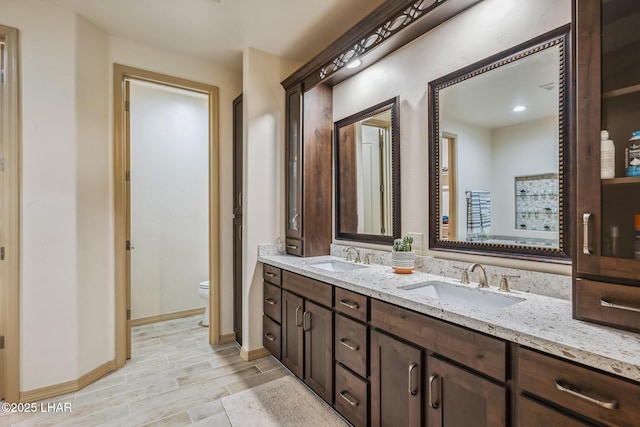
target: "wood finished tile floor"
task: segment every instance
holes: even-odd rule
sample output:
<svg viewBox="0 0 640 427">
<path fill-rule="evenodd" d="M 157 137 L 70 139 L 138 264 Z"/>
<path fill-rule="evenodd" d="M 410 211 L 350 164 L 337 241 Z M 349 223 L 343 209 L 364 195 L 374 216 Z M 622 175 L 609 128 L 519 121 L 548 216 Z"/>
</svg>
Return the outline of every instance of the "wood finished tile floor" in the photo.
<svg viewBox="0 0 640 427">
<path fill-rule="evenodd" d="M 191 316 L 132 328 L 132 357 L 123 368 L 104 377 L 79 391 L 36 403 L 38 411 L 34 413 L 7 413 L 0 411 L 0 426 L 172 426 L 191 425 L 225 427 L 231 425 L 220 400 L 222 397 L 266 383 L 291 374 L 277 360 L 270 356 L 247 362 L 239 358 L 239 348 L 236 343 L 226 344 L 212 348 L 208 343 L 208 329 L 197 325 L 202 316 Z M 56 407 L 56 403 L 70 404 L 71 412 L 41 412 L 40 408 Z"/>
</svg>

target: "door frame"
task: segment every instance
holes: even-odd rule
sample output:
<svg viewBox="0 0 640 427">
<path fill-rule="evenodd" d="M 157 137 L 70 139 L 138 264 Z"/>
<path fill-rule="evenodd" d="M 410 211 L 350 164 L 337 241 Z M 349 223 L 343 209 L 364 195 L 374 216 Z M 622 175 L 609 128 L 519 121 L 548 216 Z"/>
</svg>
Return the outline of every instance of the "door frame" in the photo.
<svg viewBox="0 0 640 427">
<path fill-rule="evenodd" d="M 130 320 L 127 320 L 127 307 L 130 296 L 129 278 L 130 274 L 128 267 L 130 251 L 126 247 L 128 236 L 128 182 L 126 178 L 128 158 L 127 112 L 125 108 L 126 79 L 134 79 L 199 92 L 209 96 L 209 250 L 210 312 L 209 341 L 212 346 L 220 343 L 220 303 L 219 248 L 220 225 L 219 218 L 219 89 L 215 86 L 114 63 L 113 76 L 114 104 L 114 158 L 115 264 L 115 315 L 116 337 L 116 364 L 118 368 L 125 365 L 127 357 L 127 349 L 130 342 Z"/>
<path fill-rule="evenodd" d="M 3 362 L 4 378 L 0 378 L 3 383 L 6 402 L 18 402 L 20 398 L 20 296 L 20 218 L 21 188 L 20 184 L 21 170 L 21 119 L 19 49 L 19 31 L 15 28 L 0 25 L 0 32 L 5 44 L 5 78 L 3 103 L 2 107 L 4 124 L 1 131 L 5 145 L 5 187 L 4 198 L 1 202 L 4 207 L 3 221 L 5 222 L 5 239 L 0 243 L 5 249 L 5 258 L 0 283 L 3 305 L 0 309 L 4 324 L 5 345 Z"/>
</svg>

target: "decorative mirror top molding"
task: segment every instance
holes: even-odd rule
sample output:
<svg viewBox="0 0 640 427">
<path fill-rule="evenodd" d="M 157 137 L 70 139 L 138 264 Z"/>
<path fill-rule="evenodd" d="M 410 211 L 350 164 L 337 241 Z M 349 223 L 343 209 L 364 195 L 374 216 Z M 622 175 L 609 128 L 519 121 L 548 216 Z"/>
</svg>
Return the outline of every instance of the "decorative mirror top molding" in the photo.
<svg viewBox="0 0 640 427">
<path fill-rule="evenodd" d="M 335 239 L 391 245 L 400 235 L 400 182 L 399 123 L 399 101 L 397 97 L 371 107 L 334 123 L 335 191 Z"/>
<path fill-rule="evenodd" d="M 352 61 L 354 61 L 382 42 L 396 33 L 402 30 L 419 18 L 428 13 L 444 2 L 443 0 L 419 0 L 414 3 L 401 12 L 394 16 L 374 31 L 364 37 L 347 50 L 336 57 L 321 68 L 319 74 L 321 79 L 328 77 Z"/>
<path fill-rule="evenodd" d="M 565 26 L 429 83 L 430 119 L 430 249 L 503 256 L 513 258 L 537 260 L 544 259 L 559 263 L 570 263 L 570 175 L 568 158 L 570 141 L 567 137 L 569 129 L 568 70 L 567 56 L 569 27 Z"/>
</svg>

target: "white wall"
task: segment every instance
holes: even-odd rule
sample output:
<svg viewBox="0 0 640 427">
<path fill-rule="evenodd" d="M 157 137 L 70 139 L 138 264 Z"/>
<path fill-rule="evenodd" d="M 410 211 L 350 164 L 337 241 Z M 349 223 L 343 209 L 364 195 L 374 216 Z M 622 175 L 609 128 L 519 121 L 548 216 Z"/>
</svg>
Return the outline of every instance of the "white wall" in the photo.
<svg viewBox="0 0 640 427">
<path fill-rule="evenodd" d="M 248 351 L 262 347 L 262 267 L 257 261 L 257 245 L 261 243 L 274 243 L 279 236 L 284 240 L 284 129 L 285 93 L 280 82 L 298 68 L 300 64 L 285 60 L 255 49 L 248 48 L 243 51 L 243 105 L 244 119 L 243 124 L 244 146 L 243 221 L 243 344 L 243 350 Z"/>
<path fill-rule="evenodd" d="M 499 235 L 557 239 L 557 233 L 541 231 L 520 230 L 515 228 L 515 177 L 551 173 L 558 170 L 558 124 L 555 117 L 548 118 L 492 130 L 494 176 L 492 186 L 492 205 L 496 207 L 492 211 L 492 235 Z"/>
<path fill-rule="evenodd" d="M 130 87 L 131 227 L 131 271 L 131 319 L 137 319 L 205 306 L 205 301 L 198 296 L 198 284 L 209 279 L 209 179 L 209 104 L 207 95 L 133 80 Z"/>
<path fill-rule="evenodd" d="M 563 25 L 571 22 L 571 0 L 485 0 L 354 76 L 334 87 L 334 122 L 391 97 L 400 96 L 402 215 L 402 232 L 423 232 L 425 245 L 428 240 L 428 122 L 428 101 L 427 92 L 428 82 Z M 445 258 L 473 261 L 566 274 L 571 274 L 571 267 L 460 254 L 425 251 L 430 255 Z"/>
<path fill-rule="evenodd" d="M 81 17 L 76 16 L 76 96 L 77 146 L 76 157 L 77 177 L 76 181 L 77 261 L 77 275 L 78 345 L 79 349 L 78 376 L 83 374 L 112 359 L 115 349 L 115 340 L 109 339 L 114 326 L 114 289 L 112 212 L 109 208 L 112 197 L 110 190 L 110 159 L 112 155 L 109 145 L 108 133 L 109 129 L 107 96 L 109 71 L 106 66 L 108 48 L 106 34 Z"/>
</svg>

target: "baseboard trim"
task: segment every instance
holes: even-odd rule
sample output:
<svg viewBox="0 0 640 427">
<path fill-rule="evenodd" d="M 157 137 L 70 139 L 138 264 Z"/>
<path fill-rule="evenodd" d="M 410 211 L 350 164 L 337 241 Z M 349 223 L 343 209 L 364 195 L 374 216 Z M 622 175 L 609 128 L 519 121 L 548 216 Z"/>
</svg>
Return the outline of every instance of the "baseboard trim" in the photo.
<svg viewBox="0 0 640 427">
<path fill-rule="evenodd" d="M 221 335 L 220 338 L 219 343 L 220 345 L 228 343 L 235 342 L 236 340 L 236 336 L 235 332 L 232 332 L 232 333 Z"/>
<path fill-rule="evenodd" d="M 202 314 L 205 312 L 206 307 L 200 307 L 200 308 L 184 310 L 163 314 L 157 315 L 136 319 L 131 320 L 131 326 L 139 326 L 162 321 L 170 320 Z"/>
<path fill-rule="evenodd" d="M 77 379 L 32 390 L 20 392 L 19 402 L 33 402 L 61 395 L 79 390 L 90 384 L 100 378 L 116 370 L 116 360 L 111 360 L 83 375 Z"/>
<path fill-rule="evenodd" d="M 240 356 L 243 360 L 248 361 L 254 360 L 263 357 L 270 355 L 271 355 L 271 353 L 268 349 L 264 348 L 264 347 L 252 350 L 246 351 L 243 346 L 240 352 Z"/>
</svg>

